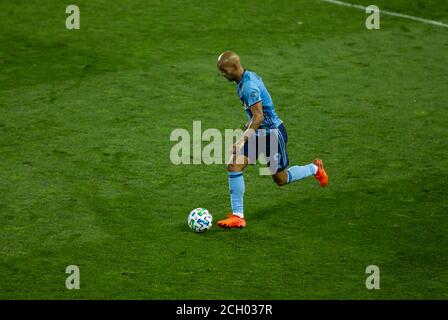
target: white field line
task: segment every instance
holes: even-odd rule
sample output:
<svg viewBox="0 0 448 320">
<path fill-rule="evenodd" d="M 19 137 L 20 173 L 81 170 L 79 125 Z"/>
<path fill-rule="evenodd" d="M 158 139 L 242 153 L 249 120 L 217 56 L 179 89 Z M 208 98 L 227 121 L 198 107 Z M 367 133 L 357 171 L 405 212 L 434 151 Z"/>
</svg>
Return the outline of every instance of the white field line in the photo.
<svg viewBox="0 0 448 320">
<path fill-rule="evenodd" d="M 441 27 L 445 27 L 448 28 L 448 25 L 438 21 L 430 20 L 417 17 L 403 14 L 384 10 L 380 9 L 380 14 L 383 14 L 398 17 L 412 20 L 420 22 L 437 26 Z M 356 8 L 365 11 L 366 7 L 361 5 L 353 4 L 345 2 L 334 0 L 321 0 L 321 1 L 330 3 L 343 6 Z"/>
</svg>

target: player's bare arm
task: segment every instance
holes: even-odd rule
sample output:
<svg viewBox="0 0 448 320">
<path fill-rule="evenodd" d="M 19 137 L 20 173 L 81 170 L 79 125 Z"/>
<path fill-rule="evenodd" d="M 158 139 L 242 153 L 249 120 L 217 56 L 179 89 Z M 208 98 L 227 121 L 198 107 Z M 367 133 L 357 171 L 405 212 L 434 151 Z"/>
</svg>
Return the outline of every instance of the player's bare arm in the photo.
<svg viewBox="0 0 448 320">
<path fill-rule="evenodd" d="M 255 132 L 260 126 L 264 119 L 262 104 L 263 103 L 259 102 L 250 107 L 250 109 L 253 115 L 252 119 L 247 123 L 246 129 L 241 138 L 238 142 L 233 145 L 233 154 L 237 153 L 242 148 L 244 144 Z"/>
</svg>

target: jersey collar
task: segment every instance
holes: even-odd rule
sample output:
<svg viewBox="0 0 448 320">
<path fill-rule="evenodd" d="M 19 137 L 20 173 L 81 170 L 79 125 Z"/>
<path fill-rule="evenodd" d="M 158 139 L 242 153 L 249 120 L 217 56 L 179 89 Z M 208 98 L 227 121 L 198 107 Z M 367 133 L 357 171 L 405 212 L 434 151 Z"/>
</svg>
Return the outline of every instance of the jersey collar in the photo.
<svg viewBox="0 0 448 320">
<path fill-rule="evenodd" d="M 237 87 L 238 87 L 243 83 L 245 76 L 246 78 L 247 73 L 247 69 L 244 69 L 244 70 L 241 80 L 237 83 Z"/>
</svg>

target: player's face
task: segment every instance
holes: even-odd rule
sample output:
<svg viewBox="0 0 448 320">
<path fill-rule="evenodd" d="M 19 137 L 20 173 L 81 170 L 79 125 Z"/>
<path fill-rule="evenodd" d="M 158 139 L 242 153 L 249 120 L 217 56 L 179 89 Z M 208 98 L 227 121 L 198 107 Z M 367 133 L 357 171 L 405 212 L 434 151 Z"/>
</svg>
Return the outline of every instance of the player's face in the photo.
<svg viewBox="0 0 448 320">
<path fill-rule="evenodd" d="M 236 68 L 235 68 L 232 66 L 224 66 L 222 65 L 218 67 L 224 77 L 230 81 L 235 81 L 236 77 Z"/>
</svg>

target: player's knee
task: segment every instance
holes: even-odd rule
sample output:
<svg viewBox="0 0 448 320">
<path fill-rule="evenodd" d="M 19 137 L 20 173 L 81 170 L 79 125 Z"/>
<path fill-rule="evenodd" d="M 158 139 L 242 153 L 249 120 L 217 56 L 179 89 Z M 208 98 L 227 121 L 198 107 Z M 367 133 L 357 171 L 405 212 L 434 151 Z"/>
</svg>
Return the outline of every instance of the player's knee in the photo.
<svg viewBox="0 0 448 320">
<path fill-rule="evenodd" d="M 283 186 L 287 184 L 287 181 L 284 179 L 276 179 L 274 180 L 277 185 L 279 186 Z"/>
<path fill-rule="evenodd" d="M 237 164 L 232 163 L 227 165 L 227 171 L 230 172 L 237 172 L 242 171 L 242 170 L 241 166 Z"/>
<path fill-rule="evenodd" d="M 274 182 L 279 186 L 283 186 L 287 184 L 287 176 L 286 176 L 282 174 L 277 174 L 273 176 L 273 178 Z"/>
</svg>

